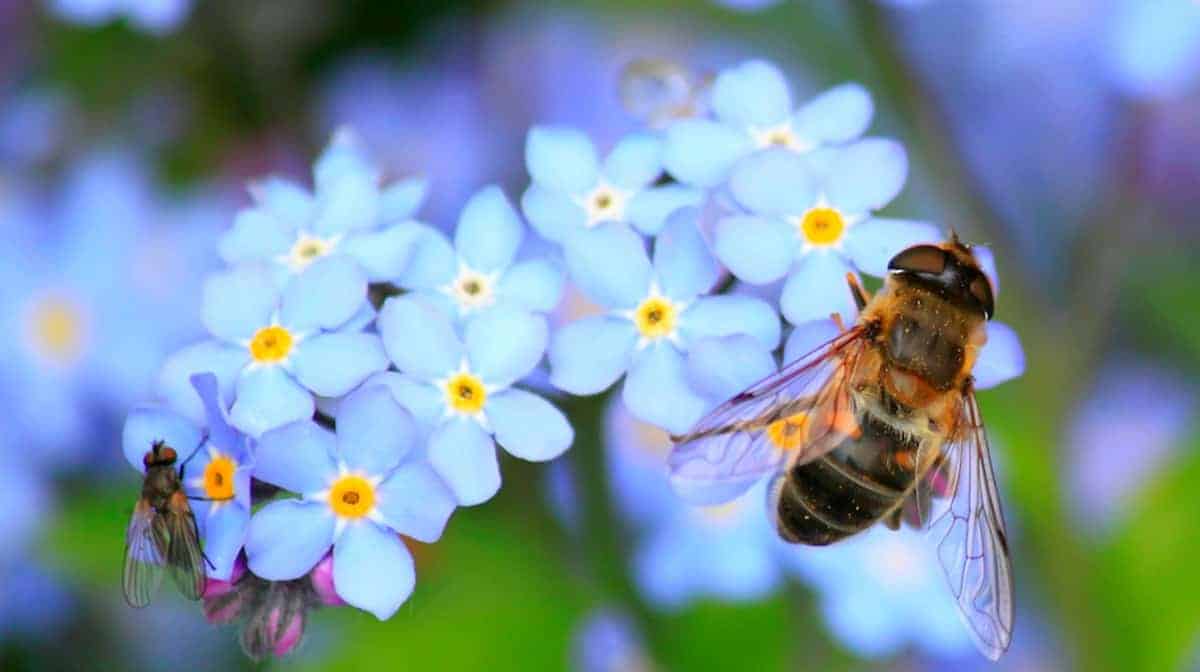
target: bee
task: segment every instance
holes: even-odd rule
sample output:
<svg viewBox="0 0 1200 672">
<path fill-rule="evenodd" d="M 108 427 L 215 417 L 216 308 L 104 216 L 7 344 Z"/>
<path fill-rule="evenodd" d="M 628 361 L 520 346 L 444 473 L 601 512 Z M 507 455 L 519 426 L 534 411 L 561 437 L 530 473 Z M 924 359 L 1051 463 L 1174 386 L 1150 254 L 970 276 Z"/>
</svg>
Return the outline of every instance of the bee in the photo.
<svg viewBox="0 0 1200 672">
<path fill-rule="evenodd" d="M 858 533 L 879 522 L 897 530 L 903 522 L 928 529 L 957 605 L 980 651 L 994 661 L 1009 647 L 1013 628 L 1012 574 L 1008 540 L 984 428 L 976 400 L 972 371 L 994 311 L 993 287 L 968 246 L 952 234 L 949 242 L 911 246 L 891 258 L 883 287 L 873 297 L 849 274 L 848 281 L 861 315 L 849 329 L 835 316 L 840 334 L 722 404 L 676 441 L 669 460 L 673 483 L 683 496 L 697 503 L 716 504 L 741 494 L 761 478 L 774 473 L 767 507 L 780 536 L 791 543 L 824 546 Z"/>
<path fill-rule="evenodd" d="M 139 608 L 147 605 L 160 585 L 165 569 L 170 573 L 174 582 L 185 597 L 196 601 L 202 596 L 205 585 L 205 558 L 201 550 L 197 524 L 183 487 L 182 467 L 176 472 L 177 452 L 163 441 L 155 441 L 143 458 L 145 473 L 141 494 L 127 529 L 123 576 L 123 589 L 125 600 L 130 606 Z"/>
</svg>

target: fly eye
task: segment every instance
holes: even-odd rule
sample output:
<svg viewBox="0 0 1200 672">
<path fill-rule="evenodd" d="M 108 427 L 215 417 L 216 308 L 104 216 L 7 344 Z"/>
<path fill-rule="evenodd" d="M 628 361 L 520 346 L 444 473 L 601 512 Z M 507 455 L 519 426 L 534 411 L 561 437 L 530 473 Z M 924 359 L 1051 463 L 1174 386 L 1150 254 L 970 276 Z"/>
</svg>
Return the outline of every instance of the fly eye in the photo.
<svg viewBox="0 0 1200 672">
<path fill-rule="evenodd" d="M 900 271 L 940 275 L 945 270 L 947 262 L 946 255 L 942 249 L 933 245 L 917 245 L 904 250 L 892 258 L 888 265 L 889 271 Z"/>
<path fill-rule="evenodd" d="M 974 298 L 978 300 L 984 311 L 987 318 L 990 320 L 994 312 L 994 300 L 990 284 L 986 277 L 980 274 L 969 284 L 968 290 Z"/>
</svg>

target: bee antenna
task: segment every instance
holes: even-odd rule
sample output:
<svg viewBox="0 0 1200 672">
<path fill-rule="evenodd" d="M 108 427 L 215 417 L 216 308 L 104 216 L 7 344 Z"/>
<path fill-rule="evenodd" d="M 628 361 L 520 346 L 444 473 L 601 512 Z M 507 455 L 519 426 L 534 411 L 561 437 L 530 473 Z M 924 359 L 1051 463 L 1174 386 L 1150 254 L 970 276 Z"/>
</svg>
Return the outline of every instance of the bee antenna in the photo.
<svg viewBox="0 0 1200 672">
<path fill-rule="evenodd" d="M 166 444 L 165 440 L 161 439 L 156 439 L 152 441 L 152 451 L 157 454 Z"/>
</svg>

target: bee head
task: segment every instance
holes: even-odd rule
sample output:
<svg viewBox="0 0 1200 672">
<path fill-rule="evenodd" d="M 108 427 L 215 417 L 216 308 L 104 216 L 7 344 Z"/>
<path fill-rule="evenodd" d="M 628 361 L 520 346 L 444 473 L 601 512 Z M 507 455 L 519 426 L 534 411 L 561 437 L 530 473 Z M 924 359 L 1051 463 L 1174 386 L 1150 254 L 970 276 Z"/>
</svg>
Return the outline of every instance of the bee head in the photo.
<svg viewBox="0 0 1200 672">
<path fill-rule="evenodd" d="M 923 244 L 909 247 L 893 257 L 888 264 L 889 273 L 903 277 L 929 289 L 949 300 L 965 307 L 982 312 L 989 321 L 994 313 L 994 298 L 991 282 L 981 268 L 968 245 L 960 241 L 955 233 L 950 240 L 940 245 Z"/>
<path fill-rule="evenodd" d="M 146 468 L 161 464 L 173 464 L 177 458 L 177 454 L 175 450 L 169 446 L 162 440 L 156 440 L 152 443 L 151 450 L 146 453 L 143 458 L 143 463 Z"/>
</svg>

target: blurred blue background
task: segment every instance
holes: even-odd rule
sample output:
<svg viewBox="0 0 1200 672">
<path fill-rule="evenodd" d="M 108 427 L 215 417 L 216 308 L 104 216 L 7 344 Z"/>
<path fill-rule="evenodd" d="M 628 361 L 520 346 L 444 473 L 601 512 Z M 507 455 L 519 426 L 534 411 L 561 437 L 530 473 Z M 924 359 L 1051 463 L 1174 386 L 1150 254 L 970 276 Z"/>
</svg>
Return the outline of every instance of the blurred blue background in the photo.
<svg viewBox="0 0 1200 672">
<path fill-rule="evenodd" d="M 877 109 L 873 132 L 903 140 L 914 165 L 906 191 L 887 211 L 938 221 L 995 250 L 1001 280 L 997 315 L 1020 333 L 1028 356 L 1026 376 L 982 395 L 1011 533 L 1018 590 L 1018 630 L 1001 670 L 1194 670 L 1200 657 L 1200 425 L 1196 424 L 1200 305 L 1193 293 L 1200 247 L 1200 5 L 1191 0 L 909 0 L 513 2 L 490 0 L 432 3 L 208 0 L 0 0 L 0 396 L 5 408 L 0 456 L 0 670 L 105 669 L 249 669 L 231 628 L 208 626 L 196 606 L 166 593 L 148 610 L 127 609 L 118 589 L 124 528 L 139 486 L 117 448 L 124 412 L 148 396 L 164 356 L 200 336 L 200 280 L 217 265 L 216 239 L 249 200 L 244 182 L 272 171 L 305 180 L 308 164 L 336 126 L 352 124 L 390 176 L 427 175 L 432 189 L 420 217 L 448 228 L 468 195 L 494 181 L 515 197 L 528 183 L 523 160 L 524 132 L 535 122 L 581 126 L 602 148 L 641 123 L 621 105 L 620 72 L 633 58 L 666 58 L 700 77 L 749 57 L 771 58 L 789 73 L 797 101 L 842 81 L 860 81 L 873 92 Z M 784 549 L 757 511 L 687 509 L 664 489 L 665 436 L 600 398 L 563 398 L 579 436 L 568 456 L 546 466 L 508 460 L 502 494 L 487 506 L 459 510 L 438 545 L 412 544 L 421 578 L 414 596 L 389 623 L 348 608 L 317 611 L 299 650 L 270 667 L 336 671 L 386 666 L 448 670 L 984 669 L 949 606 L 935 563 L 902 536 L 879 531 L 829 549 Z"/>
</svg>

